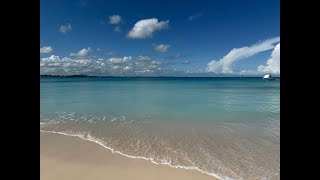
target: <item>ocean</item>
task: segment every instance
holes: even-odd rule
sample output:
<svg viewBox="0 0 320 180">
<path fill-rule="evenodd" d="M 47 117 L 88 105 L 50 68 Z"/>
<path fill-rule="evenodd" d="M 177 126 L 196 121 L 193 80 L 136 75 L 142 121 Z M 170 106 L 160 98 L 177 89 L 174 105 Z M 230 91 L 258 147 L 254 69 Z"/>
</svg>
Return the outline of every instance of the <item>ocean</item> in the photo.
<svg viewBox="0 0 320 180">
<path fill-rule="evenodd" d="M 163 77 L 101 78 L 95 77 L 67 78 L 41 77 L 40 82 L 40 130 L 80 137 L 87 140 L 93 141 L 115 152 L 131 158 L 142 158 L 158 164 L 164 164 L 178 168 L 195 169 L 201 172 L 223 179 L 280 179 L 280 77 L 273 81 L 268 81 L 261 78 L 233 78 L 229 77 L 209 78 L 185 78 Z"/>
</svg>

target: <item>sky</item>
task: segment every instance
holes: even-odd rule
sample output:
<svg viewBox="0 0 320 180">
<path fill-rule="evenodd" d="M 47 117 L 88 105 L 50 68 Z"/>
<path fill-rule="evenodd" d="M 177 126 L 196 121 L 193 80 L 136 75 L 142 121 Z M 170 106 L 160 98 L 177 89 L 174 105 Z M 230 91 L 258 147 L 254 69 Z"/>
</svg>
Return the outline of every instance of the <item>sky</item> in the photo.
<svg viewBox="0 0 320 180">
<path fill-rule="evenodd" d="M 152 1 L 140 0 L 129 1 L 125 0 L 71 0 L 67 1 L 57 0 L 40 0 L 40 73 L 66 75 L 76 74 L 124 76 L 164 76 L 168 75 L 189 76 L 259 75 L 269 73 L 280 75 L 280 0 L 199 0 L 195 1 L 169 0 L 156 0 Z"/>
</svg>

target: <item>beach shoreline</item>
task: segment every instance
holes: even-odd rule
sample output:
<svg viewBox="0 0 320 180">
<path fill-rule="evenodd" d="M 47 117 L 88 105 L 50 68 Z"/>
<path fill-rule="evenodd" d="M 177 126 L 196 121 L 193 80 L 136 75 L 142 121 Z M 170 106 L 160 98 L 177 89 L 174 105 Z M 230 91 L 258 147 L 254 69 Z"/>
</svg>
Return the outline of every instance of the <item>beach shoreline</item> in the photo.
<svg viewBox="0 0 320 180">
<path fill-rule="evenodd" d="M 40 132 L 40 179 L 44 180 L 59 179 L 61 180 L 66 179 L 75 179 L 79 180 L 86 179 L 93 179 L 97 180 L 102 179 L 138 179 L 142 180 L 147 179 L 183 179 L 187 180 L 196 179 L 203 180 L 208 179 L 215 180 L 216 178 L 200 172 L 196 170 L 191 170 L 179 168 L 173 168 L 166 165 L 158 165 L 142 159 L 134 159 L 126 157 L 120 154 L 114 153 L 110 150 L 107 149 L 96 143 L 84 140 L 78 137 L 67 136 L 65 135 L 47 132 Z"/>
</svg>

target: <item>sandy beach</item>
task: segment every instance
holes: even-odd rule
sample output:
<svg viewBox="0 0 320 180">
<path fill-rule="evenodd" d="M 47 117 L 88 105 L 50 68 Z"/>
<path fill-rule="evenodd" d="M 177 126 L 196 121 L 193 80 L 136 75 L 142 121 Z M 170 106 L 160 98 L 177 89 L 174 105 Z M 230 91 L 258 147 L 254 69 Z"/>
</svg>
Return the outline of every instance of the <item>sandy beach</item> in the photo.
<svg viewBox="0 0 320 180">
<path fill-rule="evenodd" d="M 113 153 L 109 150 L 93 142 L 87 141 L 79 138 L 50 133 L 40 132 L 40 144 L 41 148 L 40 153 L 40 176 L 41 180 L 90 180 L 103 180 L 107 179 L 120 180 L 130 179 L 131 180 L 156 180 L 171 179 L 196 180 L 217 179 L 213 177 L 199 172 L 195 170 L 190 170 L 174 168 L 164 165 L 156 165 L 146 160 L 138 159 L 131 159 L 122 155 Z"/>
</svg>

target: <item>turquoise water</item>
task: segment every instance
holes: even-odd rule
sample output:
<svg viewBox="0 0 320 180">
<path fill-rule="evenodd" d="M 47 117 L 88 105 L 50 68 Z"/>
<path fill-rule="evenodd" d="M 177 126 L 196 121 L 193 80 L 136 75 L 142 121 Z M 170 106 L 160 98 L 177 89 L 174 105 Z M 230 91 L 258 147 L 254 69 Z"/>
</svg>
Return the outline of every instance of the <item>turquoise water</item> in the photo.
<svg viewBox="0 0 320 180">
<path fill-rule="evenodd" d="M 111 148 L 131 156 L 140 156 L 148 158 L 158 163 L 166 163 L 173 166 L 196 167 L 203 171 L 223 177 L 229 177 L 235 179 L 279 179 L 280 165 L 279 161 L 280 137 L 280 78 L 273 81 L 266 81 L 261 78 L 41 78 L 40 83 L 40 124 L 41 130 L 78 134 L 85 134 L 102 142 Z"/>
</svg>

